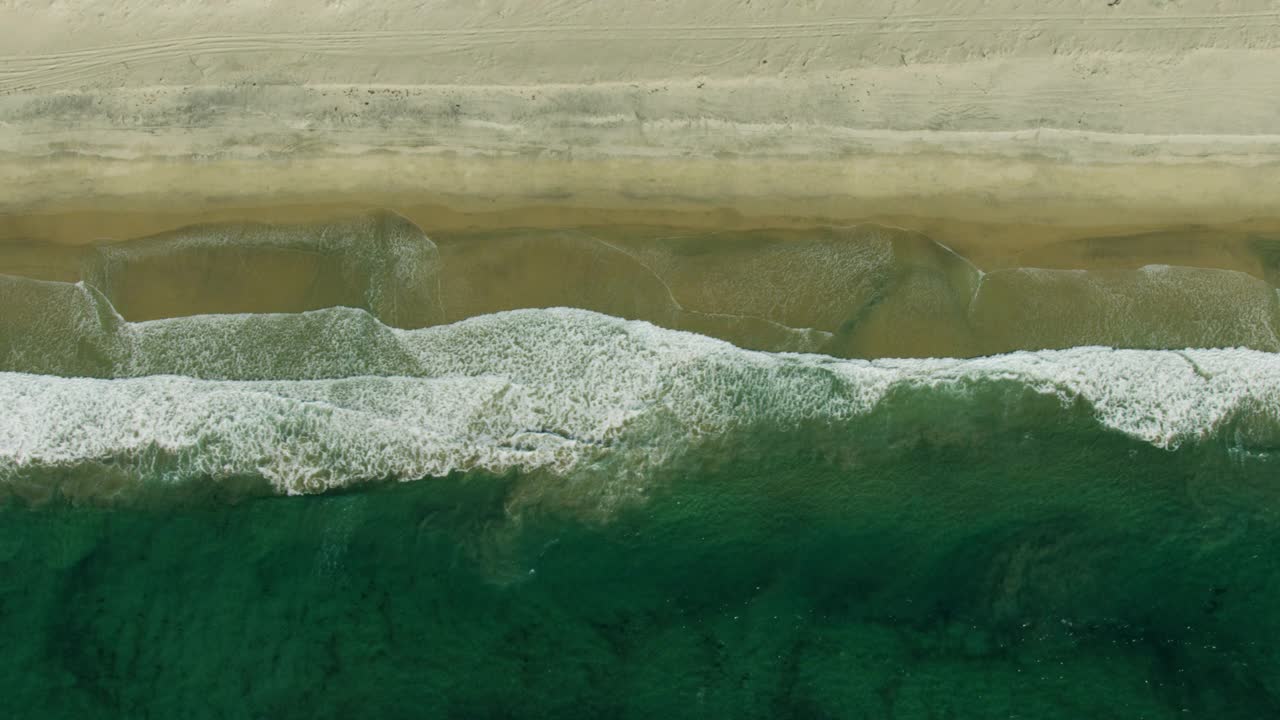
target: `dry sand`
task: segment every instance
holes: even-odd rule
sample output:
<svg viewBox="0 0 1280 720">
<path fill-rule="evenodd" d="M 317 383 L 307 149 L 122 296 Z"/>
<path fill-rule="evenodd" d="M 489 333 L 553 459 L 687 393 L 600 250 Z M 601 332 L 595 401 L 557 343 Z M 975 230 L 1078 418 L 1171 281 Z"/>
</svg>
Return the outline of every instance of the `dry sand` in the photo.
<svg viewBox="0 0 1280 720">
<path fill-rule="evenodd" d="M 0 237 L 76 242 L 157 232 L 189 222 L 230 217 L 293 220 L 379 206 L 393 206 L 430 230 L 627 222 L 723 227 L 879 221 L 942 235 L 976 262 L 998 265 L 1035 246 L 1067 239 L 1190 224 L 1276 231 L 1280 217 L 1280 2 L 940 0 L 635 2 L 631 0 L 320 2 L 246 0 L 149 3 L 116 0 L 0 1 Z"/>
</svg>

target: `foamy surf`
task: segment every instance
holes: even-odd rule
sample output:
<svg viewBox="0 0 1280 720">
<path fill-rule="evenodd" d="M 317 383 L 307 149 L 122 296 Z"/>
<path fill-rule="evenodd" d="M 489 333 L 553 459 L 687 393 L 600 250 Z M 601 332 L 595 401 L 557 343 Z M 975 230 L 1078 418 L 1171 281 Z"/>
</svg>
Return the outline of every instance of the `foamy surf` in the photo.
<svg viewBox="0 0 1280 720">
<path fill-rule="evenodd" d="M 594 480 L 635 488 L 699 442 L 729 439 L 762 427 L 780 430 L 815 425 L 833 428 L 841 443 L 859 444 L 858 420 L 875 416 L 889 398 L 920 393 L 972 403 L 1000 403 L 1010 413 L 1030 397 L 1054 397 L 1065 407 L 1084 402 L 1100 425 L 1166 449 L 1205 439 L 1231 427 L 1234 441 L 1268 445 L 1280 418 L 1280 356 L 1251 350 L 1141 351 L 1093 347 L 1012 354 L 973 359 L 843 361 L 825 356 L 755 352 L 699 335 L 572 309 L 521 310 L 478 317 L 454 324 L 410 331 L 386 328 L 361 311 L 343 309 L 308 314 L 331 334 L 324 342 L 361 351 L 338 359 L 275 344 L 244 329 L 308 322 L 305 316 L 215 316 L 132 324 L 125 360 L 119 367 L 142 377 L 78 378 L 0 372 L 0 478 L 11 482 L 109 466 L 134 482 L 171 484 L 248 477 L 264 478 L 279 494 L 315 493 L 377 480 L 410 480 L 470 471 L 543 471 L 563 478 L 590 467 Z M 224 379 L 267 375 L 284 367 L 290 378 Z M 139 339 L 154 333 L 164 336 L 159 346 Z M 351 376 L 303 380 L 328 373 Z"/>
</svg>

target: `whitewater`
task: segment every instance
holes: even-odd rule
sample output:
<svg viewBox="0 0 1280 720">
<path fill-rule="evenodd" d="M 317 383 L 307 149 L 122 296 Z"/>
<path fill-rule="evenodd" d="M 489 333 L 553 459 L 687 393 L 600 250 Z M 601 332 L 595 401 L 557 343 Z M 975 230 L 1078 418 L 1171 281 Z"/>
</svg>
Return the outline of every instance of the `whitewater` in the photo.
<svg viewBox="0 0 1280 720">
<path fill-rule="evenodd" d="M 66 377 L 65 356 L 35 341 L 0 349 L 0 367 L 25 371 L 0 373 L 0 482 L 23 482 L 109 468 L 135 483 L 175 484 L 257 476 L 281 494 L 316 493 L 380 480 L 414 480 L 470 471 L 541 471 L 556 477 L 588 472 L 602 481 L 633 487 L 699 443 L 732 438 L 766 426 L 780 431 L 811 426 L 845 428 L 847 444 L 859 444 L 856 421 L 882 411 L 888 399 L 913 393 L 1016 408 L 1032 398 L 1054 398 L 1063 408 L 1083 404 L 1102 427 L 1168 449 L 1215 437 L 1256 448 L 1272 446 L 1280 423 L 1280 356 L 1248 349 L 1124 350 L 1096 347 L 1016 353 L 971 359 L 838 359 L 821 355 L 748 351 L 709 337 L 575 309 L 558 308 L 509 311 L 418 330 L 388 328 L 362 309 L 336 308 L 296 314 L 213 315 L 127 323 L 81 284 L 85 304 L 76 333 L 53 327 L 48 337 L 77 346 L 71 356 L 91 359 L 93 377 Z"/>
</svg>

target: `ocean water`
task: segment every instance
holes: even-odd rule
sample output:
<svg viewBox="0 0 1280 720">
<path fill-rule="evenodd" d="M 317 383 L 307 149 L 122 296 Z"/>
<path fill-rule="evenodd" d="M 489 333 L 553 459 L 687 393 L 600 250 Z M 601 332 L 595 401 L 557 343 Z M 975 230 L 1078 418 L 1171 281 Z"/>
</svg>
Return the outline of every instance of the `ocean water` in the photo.
<svg viewBox="0 0 1280 720">
<path fill-rule="evenodd" d="M 1219 268 L 981 271 L 926 238 L 827 229 L 805 238 L 741 237 L 718 274 L 708 239 L 594 238 L 597 266 L 609 280 L 571 308 L 565 284 L 491 280 L 500 253 L 532 252 L 524 235 L 491 246 L 457 247 L 388 222 L 355 221 L 324 233 L 270 230 L 160 261 L 168 246 L 147 243 L 136 264 L 127 243 L 82 254 L 79 282 L 0 276 L 0 713 L 8 717 L 1262 718 L 1280 716 L 1280 512 L 1275 486 L 1280 455 L 1280 358 L 1272 350 L 1275 294 L 1267 278 Z M 273 295 L 232 270 L 267 255 L 289 268 Z M 339 237 L 384 236 L 400 261 L 352 259 Z M 766 299 L 836 255 L 844 258 L 806 292 Z M 163 282 L 120 281 L 165 270 L 189 269 L 168 312 Z M 931 347 L 968 348 L 940 358 L 890 357 L 876 349 Z M 342 304 L 319 291 L 343 277 Z M 562 232 L 561 251 L 583 238 Z"/>
</svg>

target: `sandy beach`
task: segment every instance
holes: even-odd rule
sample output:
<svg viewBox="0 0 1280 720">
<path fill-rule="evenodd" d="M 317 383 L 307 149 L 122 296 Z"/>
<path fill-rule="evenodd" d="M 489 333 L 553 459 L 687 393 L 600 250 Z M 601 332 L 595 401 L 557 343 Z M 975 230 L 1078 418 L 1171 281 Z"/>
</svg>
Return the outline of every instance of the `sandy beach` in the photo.
<svg viewBox="0 0 1280 720">
<path fill-rule="evenodd" d="M 1026 249 L 1076 238 L 1194 225 L 1266 232 L 1280 227 L 1273 189 L 1280 178 L 1280 49 L 1280 6 L 1273 2 L 1025 2 L 709 3 L 533 2 L 324 3 L 137 4 L 86 0 L 0 6 L 0 239 L 74 243 L 137 236 L 216 219 L 305 220 L 390 206 L 432 231 L 629 223 L 708 228 L 783 227 L 874 221 L 943 236 L 976 263 L 1011 264 Z"/>
<path fill-rule="evenodd" d="M 0 702 L 0 718 L 475 718 L 1223 720 L 1280 719 L 1280 497 L 1280 0 L 0 0 Z"/>
</svg>

